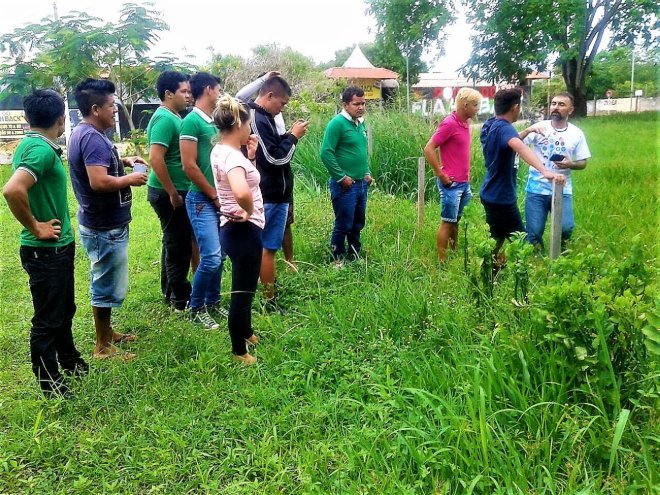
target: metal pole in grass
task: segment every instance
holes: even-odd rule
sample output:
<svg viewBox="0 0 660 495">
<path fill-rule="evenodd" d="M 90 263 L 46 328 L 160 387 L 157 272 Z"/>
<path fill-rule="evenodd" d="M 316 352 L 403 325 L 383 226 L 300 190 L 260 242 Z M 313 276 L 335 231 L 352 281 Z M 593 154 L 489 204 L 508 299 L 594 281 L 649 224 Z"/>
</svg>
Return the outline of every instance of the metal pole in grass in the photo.
<svg viewBox="0 0 660 495">
<path fill-rule="evenodd" d="M 561 250 L 562 220 L 563 185 L 553 181 L 552 190 L 551 219 L 550 246 L 550 259 L 556 259 L 560 256 Z"/>
<path fill-rule="evenodd" d="M 418 186 L 417 205 L 418 213 L 418 226 L 421 226 L 423 222 L 424 211 L 425 191 L 425 157 L 418 157 L 418 168 L 417 172 Z"/>
</svg>

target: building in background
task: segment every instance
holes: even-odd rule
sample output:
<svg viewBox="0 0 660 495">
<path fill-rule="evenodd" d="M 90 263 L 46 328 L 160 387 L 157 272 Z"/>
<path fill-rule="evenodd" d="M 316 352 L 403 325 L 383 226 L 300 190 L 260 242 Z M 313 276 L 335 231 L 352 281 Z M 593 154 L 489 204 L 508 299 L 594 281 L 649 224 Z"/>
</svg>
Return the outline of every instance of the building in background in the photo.
<svg viewBox="0 0 660 495">
<path fill-rule="evenodd" d="M 365 93 L 365 99 L 370 100 L 388 100 L 394 92 L 399 86 L 397 73 L 388 69 L 375 67 L 366 57 L 357 44 L 352 53 L 345 63 L 340 67 L 334 67 L 324 71 L 326 77 L 334 79 L 342 79 L 346 80 L 348 85 L 360 87 Z"/>
<path fill-rule="evenodd" d="M 455 97 L 461 87 L 471 87 L 480 92 L 482 96 L 481 105 L 479 111 L 479 115 L 489 115 L 494 113 L 493 98 L 500 86 L 484 81 L 473 80 L 451 74 L 441 73 L 420 73 L 419 82 L 411 87 L 417 100 L 412 105 L 412 112 L 427 116 L 445 116 L 455 107 Z"/>
</svg>

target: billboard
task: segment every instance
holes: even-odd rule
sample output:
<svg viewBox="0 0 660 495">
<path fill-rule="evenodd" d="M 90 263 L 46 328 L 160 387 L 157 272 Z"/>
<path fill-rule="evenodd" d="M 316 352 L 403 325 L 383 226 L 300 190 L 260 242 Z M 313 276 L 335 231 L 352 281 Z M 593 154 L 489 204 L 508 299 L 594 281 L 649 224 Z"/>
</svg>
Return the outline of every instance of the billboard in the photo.
<svg viewBox="0 0 660 495">
<path fill-rule="evenodd" d="M 380 87 L 376 87 L 375 84 L 378 81 L 371 79 L 358 79 L 350 81 L 351 85 L 361 88 L 365 92 L 364 96 L 366 100 L 372 100 L 381 98 L 381 91 Z"/>
<path fill-rule="evenodd" d="M 21 110 L 0 110 L 0 140 L 14 140 L 22 138 L 27 130 L 29 130 L 29 125 L 24 117 L 24 112 Z"/>
</svg>

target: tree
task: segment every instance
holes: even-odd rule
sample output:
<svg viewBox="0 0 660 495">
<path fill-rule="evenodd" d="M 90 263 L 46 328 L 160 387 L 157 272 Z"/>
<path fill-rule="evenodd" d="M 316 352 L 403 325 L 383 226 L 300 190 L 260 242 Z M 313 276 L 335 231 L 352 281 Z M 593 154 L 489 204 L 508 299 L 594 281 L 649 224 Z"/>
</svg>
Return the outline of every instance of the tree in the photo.
<svg viewBox="0 0 660 495">
<path fill-rule="evenodd" d="M 123 6 L 120 12 L 119 22 L 115 24 L 107 24 L 104 28 L 108 34 L 110 41 L 102 62 L 108 76 L 116 85 L 116 94 L 131 130 L 134 131 L 133 112 L 134 106 L 139 100 L 156 96 L 155 86 L 158 75 L 165 70 L 176 70 L 189 71 L 193 69 L 191 65 L 177 61 L 172 54 L 166 54 L 152 58 L 147 53 L 160 38 L 160 33 L 169 29 L 168 25 L 160 19 L 160 13 L 152 8 L 150 3 L 139 5 L 128 3 Z"/>
<path fill-rule="evenodd" d="M 0 87 L 4 93 L 14 92 L 24 94 L 37 87 L 51 87 L 60 88 L 68 94 L 78 82 L 88 77 L 107 77 L 116 83 L 118 97 L 131 129 L 135 129 L 132 117 L 133 106 L 138 100 L 155 94 L 155 81 L 161 70 L 190 67 L 179 63 L 170 55 L 153 58 L 148 56 L 149 50 L 168 26 L 159 18 L 159 13 L 152 9 L 150 3 L 139 5 L 129 3 L 122 6 L 118 23 L 101 25 L 102 20 L 79 11 L 56 19 L 46 17 L 40 21 L 15 30 L 0 37 L 0 51 L 8 55 L 0 68 Z"/>
<path fill-rule="evenodd" d="M 472 38 L 473 47 L 470 59 L 462 69 L 466 76 L 495 82 L 521 80 L 532 70 L 545 70 L 555 57 L 567 88 L 575 97 L 576 116 L 586 116 L 586 81 L 605 34 L 609 30 L 616 42 L 632 42 L 640 37 L 645 45 L 652 42 L 651 31 L 657 28 L 658 5 L 654 0 L 501 0 L 465 0 L 468 12 L 468 19 L 476 33 Z"/>
<path fill-rule="evenodd" d="M 61 85 L 68 90 L 84 77 L 97 77 L 100 69 L 100 62 L 110 37 L 102 28 L 93 26 L 101 20 L 84 13 L 76 12 L 71 15 L 63 16 L 59 19 L 45 18 L 39 23 L 28 24 L 0 37 L 0 51 L 9 55 L 0 67 L 0 84 L 5 92 L 19 92 L 24 94 L 37 87 L 55 87 Z"/>
<path fill-rule="evenodd" d="M 250 58 L 246 59 L 233 55 L 212 54 L 211 60 L 207 70 L 213 74 L 221 78 L 224 91 L 234 94 L 241 87 L 265 73 L 274 70 L 278 70 L 291 86 L 294 93 L 300 90 L 310 78 L 315 80 L 321 72 L 312 59 L 288 47 L 283 48 L 276 44 L 266 44 L 254 47 Z"/>
<path fill-rule="evenodd" d="M 416 80 L 419 73 L 426 69 L 426 65 L 421 60 L 422 53 L 430 49 L 439 49 L 439 54 L 443 52 L 444 36 L 440 34 L 443 28 L 453 21 L 454 11 L 453 1 L 445 0 L 418 0 L 414 1 L 404 0 L 365 0 L 367 7 L 367 12 L 375 17 L 376 23 L 376 31 L 373 63 L 385 61 L 385 66 L 401 74 L 406 74 L 406 57 L 408 55 L 410 80 Z"/>
<path fill-rule="evenodd" d="M 629 95 L 631 84 L 631 62 L 632 57 L 631 48 L 623 46 L 598 53 L 593 63 L 591 71 L 586 80 L 586 92 L 587 98 L 604 98 L 607 90 L 612 89 L 615 97 L 625 97 Z M 637 53 L 635 68 L 635 89 L 643 89 L 644 95 L 653 96 L 657 93 L 656 85 L 658 52 L 656 51 Z"/>
</svg>

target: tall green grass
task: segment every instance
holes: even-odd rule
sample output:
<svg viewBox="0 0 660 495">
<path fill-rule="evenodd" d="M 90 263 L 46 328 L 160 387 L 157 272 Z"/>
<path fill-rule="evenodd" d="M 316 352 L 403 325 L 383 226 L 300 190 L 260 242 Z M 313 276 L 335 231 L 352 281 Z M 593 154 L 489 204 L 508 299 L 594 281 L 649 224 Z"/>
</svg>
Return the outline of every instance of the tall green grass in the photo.
<svg viewBox="0 0 660 495">
<path fill-rule="evenodd" d="M 492 297 L 476 297 L 459 253 L 442 269 L 436 263 L 435 238 L 439 208 L 435 201 L 427 203 L 425 224 L 417 229 L 415 204 L 379 185 L 369 199 L 364 259 L 339 270 L 326 263 L 332 216 L 329 198 L 320 178 L 317 187 L 298 187 L 296 199 L 295 248 L 301 272 L 293 275 L 278 265 L 285 315 L 264 314 L 255 306 L 255 330 L 263 339 L 257 350 L 258 365 L 248 369 L 232 363 L 226 325 L 216 332 L 203 332 L 161 305 L 158 287 L 160 226 L 141 189 L 135 191 L 134 221 L 131 227 L 129 296 L 123 308 L 116 311 L 116 327 L 137 332 L 141 339 L 130 347 L 139 357 L 131 363 L 93 362 L 91 375 L 75 385 L 75 397 L 67 401 L 45 401 L 40 397 L 29 367 L 28 334 L 31 309 L 27 281 L 17 258 L 18 226 L 2 201 L 0 209 L 0 493 L 107 494 L 331 494 L 645 494 L 658 492 L 658 362 L 648 357 L 648 372 L 631 385 L 624 376 L 619 384 L 632 394 L 619 413 L 608 404 L 596 381 L 580 386 L 563 347 L 546 343 L 533 318 L 553 267 L 547 259 L 533 259 L 530 268 L 530 304 L 512 304 L 514 277 L 509 267 L 497 278 Z M 576 175 L 576 239 L 566 259 L 567 268 L 589 244 L 603 259 L 597 270 L 606 270 L 627 256 L 630 235 L 640 232 L 649 252 L 656 252 L 654 143 L 639 129 L 651 125 L 642 119 L 583 122 L 594 157 L 586 171 Z M 78 310 L 73 330 L 80 349 L 88 356 L 93 348 L 93 329 L 89 307 L 87 261 L 80 248 L 76 260 Z M 471 249 L 486 241 L 481 206 L 475 201 L 465 214 Z M 614 201 L 612 182 L 634 197 L 642 190 L 654 195 L 649 201 Z M 601 158 L 614 136 L 637 152 Z M 631 209 L 626 225 L 612 222 Z M 4 183 L 10 170 L 0 167 L 0 177 Z M 639 172 L 640 182 L 625 179 Z M 562 282 L 571 283 L 568 267 Z"/>
<path fill-rule="evenodd" d="M 592 155 L 586 170 L 573 173 L 573 177 L 577 207 L 576 217 L 579 224 L 589 225 L 589 231 L 582 234 L 611 240 L 611 248 L 627 242 L 637 233 L 638 218 L 649 223 L 649 228 L 642 229 L 645 242 L 654 244 L 658 223 L 658 116 L 654 111 L 637 115 L 617 115 L 584 119 L 575 122 L 585 133 Z M 423 148 L 439 123 L 401 112 L 387 112 L 374 109 L 366 118 L 366 122 L 373 130 L 373 153 L 371 164 L 377 188 L 386 193 L 412 199 L 417 196 L 417 157 L 423 157 Z M 331 117 L 313 118 L 308 134 L 301 141 L 294 158 L 294 168 L 301 188 L 317 191 L 327 186 L 328 174 L 320 159 L 319 152 L 325 127 Z M 479 129 L 475 127 L 472 131 L 471 164 L 471 182 L 473 191 L 477 192 L 485 174 L 484 162 L 479 141 Z M 432 171 L 426 166 L 426 200 L 434 200 L 437 196 L 435 180 Z M 528 166 L 521 162 L 518 178 L 518 195 L 522 206 Z M 581 197 L 598 196 L 603 202 L 602 208 L 593 208 L 581 201 Z"/>
</svg>

